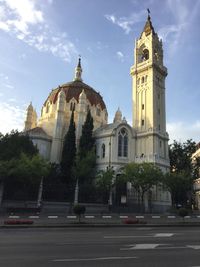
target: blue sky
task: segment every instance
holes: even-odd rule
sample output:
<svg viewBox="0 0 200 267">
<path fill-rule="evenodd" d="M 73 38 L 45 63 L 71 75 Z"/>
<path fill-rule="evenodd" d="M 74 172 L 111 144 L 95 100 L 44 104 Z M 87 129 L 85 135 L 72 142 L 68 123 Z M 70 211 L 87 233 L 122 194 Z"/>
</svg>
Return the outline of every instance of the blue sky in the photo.
<svg viewBox="0 0 200 267">
<path fill-rule="evenodd" d="M 82 57 L 83 81 L 101 93 L 107 106 L 110 123 L 113 119 L 114 114 L 119 106 L 123 114 L 131 124 L 132 119 L 131 86 L 130 68 L 134 61 L 133 55 L 134 43 L 135 38 L 138 38 L 144 26 L 147 16 L 147 7 L 151 10 L 152 23 L 156 31 L 163 40 L 164 50 L 164 61 L 168 71 L 168 76 L 166 82 L 166 94 L 167 128 L 171 139 L 183 141 L 190 138 L 200 142 L 200 112 L 199 108 L 200 90 L 199 78 L 200 74 L 200 51 L 199 47 L 200 39 L 200 0 L 95 0 L 0 0 L 0 132 L 5 133 L 15 129 L 22 130 L 25 117 L 25 110 L 31 100 L 39 115 L 42 106 L 52 88 L 69 81 L 73 80 L 75 66 L 76 66 L 79 53 Z"/>
</svg>

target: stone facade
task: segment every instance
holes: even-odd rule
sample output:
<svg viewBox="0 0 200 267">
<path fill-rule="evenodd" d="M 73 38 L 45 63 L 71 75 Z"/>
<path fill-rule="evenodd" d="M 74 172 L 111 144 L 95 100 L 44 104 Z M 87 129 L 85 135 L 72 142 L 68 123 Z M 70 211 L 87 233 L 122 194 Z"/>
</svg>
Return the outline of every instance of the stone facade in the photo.
<svg viewBox="0 0 200 267">
<path fill-rule="evenodd" d="M 27 113 L 27 118 L 25 124 L 25 129 L 39 149 L 41 153 L 44 157 L 52 162 L 59 162 L 61 157 L 63 141 L 69 125 L 72 109 L 74 108 L 74 114 L 76 129 L 76 143 L 79 144 L 82 128 L 86 118 L 87 110 L 90 109 L 94 122 L 94 135 L 96 142 L 97 170 L 104 170 L 109 167 L 115 169 L 116 175 L 120 173 L 121 167 L 130 162 L 151 162 L 158 166 L 166 173 L 169 169 L 168 144 L 168 135 L 166 131 L 165 90 L 165 79 L 167 75 L 167 70 L 163 63 L 163 54 L 162 43 L 155 32 L 151 22 L 150 16 L 148 16 L 144 29 L 140 37 L 135 43 L 135 49 L 134 54 L 135 62 L 131 69 L 131 74 L 133 82 L 132 94 L 133 106 L 133 126 L 129 125 L 118 108 L 113 123 L 108 124 L 107 119 L 107 110 L 104 101 L 100 94 L 82 81 L 82 70 L 80 58 L 75 71 L 74 81 L 62 85 L 57 88 L 52 90 L 44 104 L 41 111 L 41 116 L 36 124 L 33 108 L 29 106 Z M 170 194 L 162 189 L 162 187 L 156 187 L 151 190 L 153 204 L 157 210 L 166 210 L 170 205 Z M 133 189 L 129 183 L 127 186 L 127 196 L 129 201 L 135 201 L 135 194 Z M 148 210 L 148 195 L 146 195 L 146 207 Z"/>
</svg>

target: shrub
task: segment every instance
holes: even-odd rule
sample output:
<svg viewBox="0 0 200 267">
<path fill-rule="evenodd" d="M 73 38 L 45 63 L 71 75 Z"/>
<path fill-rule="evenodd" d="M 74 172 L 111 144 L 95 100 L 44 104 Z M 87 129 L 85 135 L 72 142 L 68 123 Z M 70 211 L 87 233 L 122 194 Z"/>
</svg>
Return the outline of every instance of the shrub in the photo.
<svg viewBox="0 0 200 267">
<path fill-rule="evenodd" d="M 122 223 L 127 224 L 138 224 L 139 222 L 139 220 L 137 219 L 133 219 L 129 218 L 122 221 L 124 222 Z"/>
<path fill-rule="evenodd" d="M 27 224 L 25 225 L 29 224 L 27 225 L 33 224 L 33 221 L 31 220 L 5 220 L 4 223 L 6 225 L 18 225 Z"/>
<path fill-rule="evenodd" d="M 188 210 L 184 208 L 180 208 L 178 211 L 178 215 L 183 218 L 188 215 Z"/>
<path fill-rule="evenodd" d="M 73 207 L 73 211 L 78 217 L 80 223 L 81 215 L 85 214 L 86 208 L 84 205 L 80 205 L 78 204 Z"/>
</svg>

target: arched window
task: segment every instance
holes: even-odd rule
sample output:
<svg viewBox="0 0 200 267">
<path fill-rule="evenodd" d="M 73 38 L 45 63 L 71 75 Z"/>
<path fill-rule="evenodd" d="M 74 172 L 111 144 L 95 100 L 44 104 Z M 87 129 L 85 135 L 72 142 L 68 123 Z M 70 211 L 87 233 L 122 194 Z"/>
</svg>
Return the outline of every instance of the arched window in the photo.
<svg viewBox="0 0 200 267">
<path fill-rule="evenodd" d="M 100 112 L 100 108 L 97 107 L 96 110 L 96 115 L 99 116 L 100 116 L 101 110 Z"/>
<path fill-rule="evenodd" d="M 49 111 L 50 106 L 49 103 L 48 103 L 46 107 L 46 113 L 50 112 Z"/>
<path fill-rule="evenodd" d="M 124 128 L 122 128 L 118 134 L 118 157 L 128 157 L 128 134 L 126 129 Z"/>
<path fill-rule="evenodd" d="M 143 60 L 148 60 L 149 58 L 149 53 L 148 49 L 144 49 L 143 52 Z"/>
<path fill-rule="evenodd" d="M 141 83 L 144 83 L 144 75 L 141 80 Z"/>
<path fill-rule="evenodd" d="M 105 158 L 105 144 L 102 144 L 101 151 L 101 157 L 104 158 Z"/>
<path fill-rule="evenodd" d="M 76 104 L 73 102 L 71 102 L 70 105 L 70 111 L 75 110 Z"/>
</svg>

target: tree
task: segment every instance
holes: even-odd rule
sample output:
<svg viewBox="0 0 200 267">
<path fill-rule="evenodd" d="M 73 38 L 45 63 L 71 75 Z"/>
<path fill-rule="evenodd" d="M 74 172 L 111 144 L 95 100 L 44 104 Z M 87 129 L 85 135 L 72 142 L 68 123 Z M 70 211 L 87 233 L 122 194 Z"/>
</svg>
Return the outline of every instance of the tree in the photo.
<svg viewBox="0 0 200 267">
<path fill-rule="evenodd" d="M 7 134 L 3 136 L 1 134 L 0 141 L 0 160 L 9 160 L 15 158 L 19 158 L 22 152 L 23 153 L 27 155 L 34 155 L 38 154 L 38 149 L 36 148 L 31 140 L 28 135 L 25 135 L 21 134 L 17 131 L 13 131 L 9 134 Z"/>
<path fill-rule="evenodd" d="M 187 172 L 181 171 L 183 172 L 173 172 L 164 174 L 163 183 L 169 191 L 171 194 L 171 199 L 173 208 L 174 207 L 178 207 L 178 205 L 185 206 L 187 205 L 188 195 L 191 190 L 192 180 L 191 176 L 186 173 Z"/>
<path fill-rule="evenodd" d="M 101 190 L 103 198 L 106 198 L 107 202 L 110 206 L 111 203 L 112 193 L 113 186 L 115 185 L 115 171 L 112 169 L 114 168 L 107 168 L 106 170 L 102 170 L 98 172 L 95 178 L 95 183 L 97 188 Z"/>
<path fill-rule="evenodd" d="M 159 184 L 162 180 L 162 173 L 161 171 L 158 167 L 151 163 L 137 163 L 131 162 L 133 163 L 128 163 L 124 168 L 124 176 L 127 182 L 130 182 L 136 191 L 137 193 L 139 206 L 140 206 L 142 211 L 144 211 L 144 197 L 145 193 L 149 191 L 153 186 Z"/>
<path fill-rule="evenodd" d="M 47 177 L 45 177 L 43 185 L 43 199 L 53 201 L 71 201 L 70 194 L 67 194 L 68 187 L 65 180 L 65 182 L 64 183 L 61 171 L 60 164 L 52 163 L 50 163 L 50 169 L 49 173 Z"/>
<path fill-rule="evenodd" d="M 17 199 L 30 199 L 35 200 L 37 195 L 39 184 L 42 177 L 47 177 L 49 170 L 49 164 L 42 158 L 38 154 L 31 157 L 26 155 L 27 154 L 22 153 L 18 159 L 12 159 L 8 161 L 0 161 L 0 174 L 3 178 L 5 183 L 5 194 L 7 198 L 16 200 Z M 7 171 L 4 170 L 5 166 L 7 167 Z"/>
<path fill-rule="evenodd" d="M 11 176 L 9 174 L 12 169 L 13 166 L 17 167 L 17 161 L 21 156 L 21 154 L 27 155 L 31 157 L 38 154 L 38 150 L 30 139 L 28 135 L 24 135 L 20 133 L 17 131 L 13 131 L 9 134 L 4 135 L 0 134 L 0 204 L 1 204 L 3 196 L 4 190 L 4 184 L 6 180 L 6 179 Z"/>
<path fill-rule="evenodd" d="M 82 128 L 82 134 L 80 138 L 78 154 L 76 160 L 76 165 L 74 169 L 75 176 L 78 182 L 77 183 L 79 187 L 79 197 L 81 201 L 91 201 L 94 191 L 94 182 L 95 172 L 96 158 L 94 145 L 95 141 L 93 137 L 93 119 L 91 115 L 90 110 L 88 110 L 88 111 L 85 122 Z"/>
<path fill-rule="evenodd" d="M 192 155 L 196 150 L 196 143 L 190 139 L 183 143 L 175 141 L 170 145 L 169 149 L 170 165 L 170 169 L 171 173 L 165 175 L 163 182 L 171 193 L 172 205 L 176 207 L 179 205 L 186 205 L 188 201 L 190 201 L 192 197 L 192 188 L 193 180 L 197 176 L 199 164 L 199 160 L 196 160 L 194 164 L 192 161 Z"/>
<path fill-rule="evenodd" d="M 190 139 L 191 140 L 188 140 L 184 143 L 183 144 L 179 142 L 175 141 L 169 147 L 169 154 L 170 162 L 171 172 L 175 172 L 178 173 L 183 171 L 191 176 L 193 167 L 192 162 L 192 155 L 196 150 L 196 143 Z"/>
<path fill-rule="evenodd" d="M 89 109 L 86 118 L 86 120 L 82 128 L 82 134 L 80 138 L 79 149 L 79 153 L 80 159 L 84 158 L 85 155 L 94 148 L 95 139 L 93 137 L 93 127 L 94 129 L 93 123 L 93 119 L 91 115 L 90 111 Z"/>
<path fill-rule="evenodd" d="M 69 190 L 68 191 L 72 202 L 75 184 L 75 180 L 73 170 L 75 165 L 76 153 L 76 136 L 75 131 L 76 131 L 75 127 L 74 118 L 74 111 L 73 109 L 71 116 L 69 128 L 67 134 L 65 135 L 63 149 L 62 153 L 61 166 L 61 170 L 64 182 L 66 183 Z"/>
<path fill-rule="evenodd" d="M 83 202 L 92 201 L 94 196 L 94 179 L 95 175 L 96 157 L 95 153 L 94 148 L 86 153 L 85 152 L 85 157 L 81 158 L 80 158 L 79 154 L 77 157 L 76 166 L 74 170 L 74 174 L 78 181 L 79 191 L 79 200 Z"/>
</svg>

